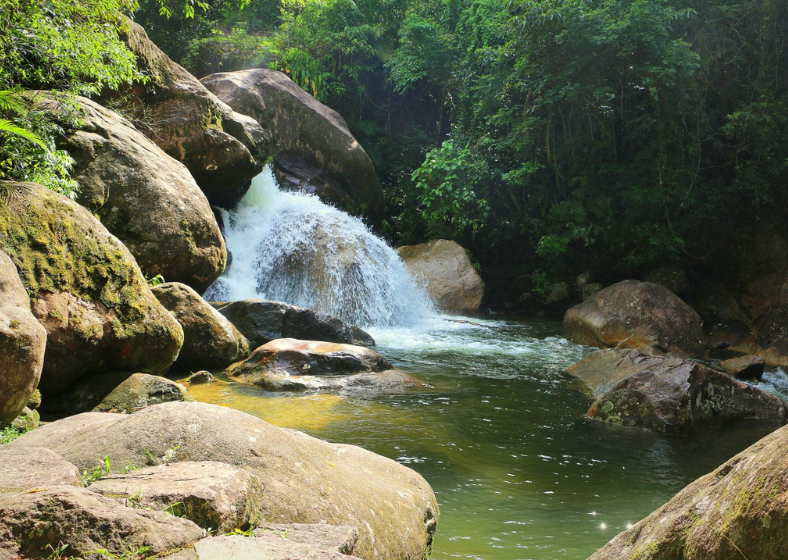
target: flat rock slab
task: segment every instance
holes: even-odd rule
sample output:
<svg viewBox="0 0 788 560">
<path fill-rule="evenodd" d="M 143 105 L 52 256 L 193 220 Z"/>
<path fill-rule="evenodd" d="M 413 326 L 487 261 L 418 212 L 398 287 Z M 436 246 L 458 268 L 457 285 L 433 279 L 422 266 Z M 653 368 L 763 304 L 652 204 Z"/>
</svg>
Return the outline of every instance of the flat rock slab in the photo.
<svg viewBox="0 0 788 560">
<path fill-rule="evenodd" d="M 21 492 L 36 488 L 59 485 L 83 487 L 79 469 L 49 449 L 32 447 L 23 449 L 0 446 L 0 495 L 11 492 Z"/>
<path fill-rule="evenodd" d="M 227 536 L 204 539 L 196 543 L 194 547 L 197 560 L 345 560 L 358 558 L 315 546 L 293 542 L 285 536 L 280 536 L 274 532 L 260 536 L 249 537 L 239 536 Z"/>
<path fill-rule="evenodd" d="M 666 504 L 629 529 L 619 534 L 592 556 L 589 560 L 655 560 L 662 559 L 735 560 L 783 560 L 788 557 L 788 491 L 788 428 L 782 428 L 762 439 L 709 474 L 688 485 Z"/>
<path fill-rule="evenodd" d="M 234 325 L 249 341 L 252 348 L 256 348 L 273 340 L 283 338 L 290 338 L 331 342 L 361 346 L 375 346 L 375 341 L 368 333 L 333 316 L 284 303 L 264 300 L 242 300 L 231 302 L 216 302 L 211 304 Z"/>
<path fill-rule="evenodd" d="M 749 355 L 725 360 L 719 363 L 720 367 L 738 379 L 751 379 L 761 381 L 763 374 L 765 365 L 765 361 L 762 357 L 755 355 Z"/>
<path fill-rule="evenodd" d="M 305 391 L 309 390 L 326 391 L 397 391 L 424 385 L 419 381 L 398 369 L 385 370 L 387 371 L 335 376 L 323 375 L 318 376 L 302 375 L 292 375 L 268 372 L 259 372 L 253 376 L 253 384 L 269 391 Z M 244 382 L 246 378 L 242 376 L 237 379 Z"/>
<path fill-rule="evenodd" d="M 158 462 L 218 461 L 236 466 L 257 475 L 266 485 L 259 513 L 270 523 L 325 523 L 358 527 L 360 534 L 355 553 L 361 557 L 394 560 L 421 558 L 429 553 L 439 514 L 437 502 L 430 486 L 418 473 L 394 461 L 354 446 L 331 444 L 295 431 L 277 428 L 251 415 L 225 407 L 200 403 L 179 402 L 156 405 L 128 415 L 91 412 L 69 417 L 43 426 L 24 435 L 7 445 L 14 448 L 47 447 L 84 470 L 96 468 L 108 455 L 112 465 L 144 467 L 152 458 Z"/>
<path fill-rule="evenodd" d="M 148 554 L 152 555 L 192 544 L 203 536 L 203 530 L 190 521 L 164 513 L 124 507 L 112 500 L 85 489 L 71 486 L 53 486 L 39 490 L 0 495 L 0 558 L 41 557 L 43 552 L 62 543 L 69 544 L 68 555 L 77 557 L 88 556 L 99 548 L 118 555 L 144 547 L 149 547 Z"/>
<path fill-rule="evenodd" d="M 254 530 L 254 537 L 266 537 L 273 533 L 294 543 L 307 545 L 343 554 L 352 554 L 359 537 L 358 531 L 355 527 L 347 526 L 339 526 L 324 524 L 268 524 Z"/>
<path fill-rule="evenodd" d="M 263 500 L 264 485 L 260 479 L 252 473 L 224 463 L 206 461 L 202 462 L 181 462 L 135 470 L 124 474 L 105 477 L 90 485 L 90 490 L 115 499 L 126 505 L 149 508 L 160 511 L 167 510 L 192 521 L 206 529 L 210 528 L 223 533 L 260 524 L 260 505 Z"/>
<path fill-rule="evenodd" d="M 603 392 L 588 410 L 588 416 L 624 426 L 641 427 L 658 432 L 681 433 L 688 432 L 697 427 L 744 419 L 772 420 L 781 424 L 786 420 L 786 405 L 780 398 L 734 379 L 730 376 L 697 363 L 682 359 L 654 356 L 623 350 L 604 350 L 590 354 L 572 368 L 577 376 L 593 383 L 592 392 L 596 395 Z M 609 381 L 604 379 L 605 363 L 608 364 Z M 615 385 L 605 392 L 611 384 Z"/>
<path fill-rule="evenodd" d="M 347 375 L 365 372 L 384 371 L 393 367 L 380 353 L 363 347 L 334 343 L 288 339 L 277 339 L 256 349 L 248 359 L 227 370 L 232 376 L 247 375 L 260 371 L 279 373 L 285 375 Z"/>
<path fill-rule="evenodd" d="M 646 369 L 654 364 L 650 356 L 638 350 L 626 350 L 604 349 L 589 353 L 579 362 L 571 366 L 567 370 L 569 374 L 576 377 L 583 382 L 584 387 L 594 398 L 598 398 L 611 390 L 622 381 L 629 377 Z"/>
</svg>

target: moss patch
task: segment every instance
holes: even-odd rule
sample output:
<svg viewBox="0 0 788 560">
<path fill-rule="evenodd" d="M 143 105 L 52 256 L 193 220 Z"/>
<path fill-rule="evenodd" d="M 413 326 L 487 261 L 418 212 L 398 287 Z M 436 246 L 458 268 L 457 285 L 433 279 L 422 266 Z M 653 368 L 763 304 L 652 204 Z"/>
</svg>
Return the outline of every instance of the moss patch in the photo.
<svg viewBox="0 0 788 560">
<path fill-rule="evenodd" d="M 34 294 L 41 292 L 67 292 L 84 301 L 99 301 L 119 315 L 137 320 L 145 319 L 145 307 L 143 303 L 144 281 L 131 264 L 127 253 L 97 228 L 85 224 L 85 218 L 77 214 L 77 206 L 36 185 L 29 185 L 24 199 L 0 206 L 0 246 L 13 260 L 27 289 Z"/>
</svg>

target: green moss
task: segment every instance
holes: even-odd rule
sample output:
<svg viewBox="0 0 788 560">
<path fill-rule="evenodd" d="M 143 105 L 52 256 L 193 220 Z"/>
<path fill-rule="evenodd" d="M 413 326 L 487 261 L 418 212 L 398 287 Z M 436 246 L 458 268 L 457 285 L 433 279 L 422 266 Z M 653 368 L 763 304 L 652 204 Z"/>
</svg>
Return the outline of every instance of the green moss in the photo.
<svg viewBox="0 0 788 560">
<path fill-rule="evenodd" d="M 145 285 L 140 275 L 136 274 L 128 256 L 120 247 L 108 240 L 102 231 L 84 226 L 84 221 L 72 206 L 48 191 L 32 187 L 25 199 L 9 205 L 0 205 L 0 247 L 7 252 L 19 269 L 21 278 L 30 293 L 65 291 L 84 301 L 99 301 L 122 316 L 131 316 L 138 319 L 146 315 L 142 304 Z M 92 331 L 86 331 L 86 336 L 93 336 Z"/>
</svg>

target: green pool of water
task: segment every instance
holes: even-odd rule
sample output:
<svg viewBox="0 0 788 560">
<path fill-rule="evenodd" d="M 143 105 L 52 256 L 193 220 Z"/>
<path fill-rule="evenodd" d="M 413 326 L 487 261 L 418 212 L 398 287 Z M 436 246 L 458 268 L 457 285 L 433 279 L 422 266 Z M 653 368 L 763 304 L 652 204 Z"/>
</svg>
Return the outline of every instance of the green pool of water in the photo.
<svg viewBox="0 0 788 560">
<path fill-rule="evenodd" d="M 584 417 L 591 401 L 564 369 L 581 358 L 585 350 L 562 339 L 559 322 L 482 321 L 482 326 L 438 320 L 419 329 L 373 330 L 380 351 L 396 365 L 425 381 L 428 387 L 397 394 L 351 393 L 342 395 L 266 393 L 254 387 L 222 381 L 189 389 L 197 400 L 233 406 L 281 426 L 303 430 L 325 440 L 359 445 L 394 459 L 420 472 L 433 486 L 442 510 L 432 557 L 495 560 L 584 559 L 619 532 L 657 508 L 690 481 L 711 470 L 770 431 L 774 426 L 740 425 L 683 439 L 656 435 L 644 431 L 611 427 Z M 779 385 L 786 380 L 778 375 L 773 381 Z"/>
</svg>

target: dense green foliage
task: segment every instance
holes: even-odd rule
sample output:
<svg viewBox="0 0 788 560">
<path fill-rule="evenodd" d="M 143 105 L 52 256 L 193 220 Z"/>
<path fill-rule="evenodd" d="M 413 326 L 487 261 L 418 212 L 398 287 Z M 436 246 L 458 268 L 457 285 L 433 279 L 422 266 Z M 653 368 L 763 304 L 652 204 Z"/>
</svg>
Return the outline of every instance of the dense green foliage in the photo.
<svg viewBox="0 0 788 560">
<path fill-rule="evenodd" d="M 76 2 L 72 0 L 0 0 L 0 119 L 0 178 L 38 182 L 70 197 L 76 196 L 77 185 L 68 175 L 73 162 L 67 153 L 55 149 L 55 140 L 63 124 L 78 117 L 68 108 L 67 95 L 95 95 L 105 88 L 115 89 L 134 80 L 144 79 L 137 69 L 135 58 L 118 36 L 126 24 L 126 17 L 137 9 L 136 0 L 99 0 L 88 2 Z M 64 96 L 64 110 L 55 115 L 35 109 L 35 94 L 22 92 L 40 89 L 62 91 Z"/>
<path fill-rule="evenodd" d="M 103 0 L 83 3 L 69 0 L 0 0 L 0 91 L 7 92 L 0 107 L 0 172 L 5 178 L 36 180 L 72 196 L 76 186 L 69 177 L 70 159 L 53 145 L 62 122 L 30 109 L 29 89 L 52 89 L 87 95 L 142 79 L 120 38 L 127 14 L 133 14 L 160 47 L 199 76 L 217 71 L 264 66 L 284 71 L 306 90 L 341 113 L 374 160 L 390 203 L 385 232 L 395 243 L 418 242 L 431 237 L 451 237 L 469 248 L 489 278 L 516 294 L 590 269 L 602 281 L 640 273 L 663 264 L 679 263 L 691 270 L 723 268 L 730 254 L 759 223 L 778 223 L 785 215 L 788 178 L 788 71 L 784 55 L 788 41 L 788 4 L 772 0 L 173 0 Z"/>
<path fill-rule="evenodd" d="M 285 71 L 306 90 L 341 112 L 375 161 L 391 206 L 387 232 L 396 242 L 416 242 L 434 236 L 451 237 L 468 246 L 487 272 L 516 292 L 543 285 L 546 278 L 568 278 L 590 269 L 601 279 L 616 279 L 670 263 L 681 263 L 691 270 L 725 263 L 731 252 L 758 223 L 778 220 L 785 213 L 788 178 L 788 64 L 788 3 L 770 0 L 290 0 L 251 0 L 244 9 L 235 1 L 212 0 L 188 29 L 183 17 L 156 23 L 153 39 L 169 43 L 169 52 L 199 74 L 262 65 Z M 150 8 L 140 16 L 151 22 Z"/>
</svg>

